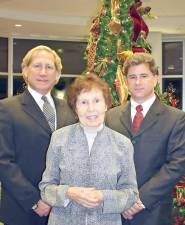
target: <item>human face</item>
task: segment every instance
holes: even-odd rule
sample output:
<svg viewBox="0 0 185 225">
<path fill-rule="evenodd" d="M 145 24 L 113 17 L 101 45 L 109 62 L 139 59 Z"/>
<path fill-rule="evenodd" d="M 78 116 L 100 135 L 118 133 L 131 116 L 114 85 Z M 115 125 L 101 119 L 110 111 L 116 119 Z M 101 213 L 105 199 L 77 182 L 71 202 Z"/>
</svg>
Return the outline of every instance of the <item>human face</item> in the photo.
<svg viewBox="0 0 185 225">
<path fill-rule="evenodd" d="M 104 99 L 102 91 L 96 88 L 93 88 L 89 91 L 83 91 L 78 95 L 76 105 L 76 112 L 78 116 L 79 120 L 81 124 L 87 127 L 97 127 L 103 123 L 104 121 L 105 113 L 107 109 L 107 106 Z"/>
<path fill-rule="evenodd" d="M 141 104 L 145 101 L 150 98 L 154 95 L 154 87 L 156 86 L 158 78 L 158 76 L 152 73 L 149 68 L 148 64 L 146 64 L 142 63 L 142 64 L 131 66 L 128 70 L 127 78 L 127 82 L 128 88 L 132 98 L 138 103 Z"/>
<path fill-rule="evenodd" d="M 59 77 L 59 75 L 56 69 L 54 58 L 54 56 L 50 52 L 43 50 L 37 50 L 37 51 L 33 53 L 30 64 L 23 69 L 23 73 L 27 83 L 32 88 L 36 91 L 43 95 L 47 94 L 53 87 L 57 82 Z"/>
</svg>

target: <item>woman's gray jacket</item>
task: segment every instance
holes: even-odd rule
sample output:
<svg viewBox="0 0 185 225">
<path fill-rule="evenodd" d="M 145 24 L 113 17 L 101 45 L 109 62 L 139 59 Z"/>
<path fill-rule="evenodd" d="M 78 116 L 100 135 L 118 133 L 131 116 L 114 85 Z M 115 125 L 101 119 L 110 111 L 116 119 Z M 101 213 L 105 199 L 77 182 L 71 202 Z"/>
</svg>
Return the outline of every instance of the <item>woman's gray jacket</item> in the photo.
<svg viewBox="0 0 185 225">
<path fill-rule="evenodd" d="M 122 135 L 105 126 L 98 133 L 94 141 L 90 154 L 89 155 L 88 143 L 82 127 L 78 123 L 73 125 L 62 128 L 53 133 L 48 151 L 46 165 L 46 169 L 43 175 L 40 185 L 41 195 L 44 201 L 48 202 L 52 207 L 48 225 L 121 225 L 121 217 L 120 213 L 131 207 L 138 198 L 138 194 L 135 170 L 133 159 L 133 147 L 129 139 Z M 69 186 L 90 187 L 94 187 L 102 191 L 104 198 L 104 202 L 98 207 L 89 209 L 84 207 L 73 201 L 67 199 L 66 192 Z"/>
</svg>

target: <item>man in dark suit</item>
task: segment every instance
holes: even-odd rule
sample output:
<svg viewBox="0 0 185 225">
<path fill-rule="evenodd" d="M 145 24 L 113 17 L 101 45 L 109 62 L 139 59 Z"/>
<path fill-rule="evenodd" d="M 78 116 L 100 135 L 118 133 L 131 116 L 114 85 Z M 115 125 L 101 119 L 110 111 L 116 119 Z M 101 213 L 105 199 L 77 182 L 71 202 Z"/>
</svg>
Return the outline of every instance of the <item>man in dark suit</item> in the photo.
<svg viewBox="0 0 185 225">
<path fill-rule="evenodd" d="M 126 105 L 113 108 L 107 114 L 107 125 L 113 129 L 125 135 L 130 138 L 134 146 L 134 156 L 140 199 L 127 211 L 122 213 L 123 217 L 123 224 L 138 225 L 172 225 L 172 189 L 181 176 L 185 173 L 185 113 L 182 111 L 164 104 L 162 104 L 154 92 L 154 88 L 157 83 L 158 77 L 158 69 L 152 56 L 146 53 L 136 53 L 127 59 L 122 70 L 127 77 L 128 88 L 131 96 L 130 100 Z M 136 105 L 141 105 L 137 107 L 138 113 L 136 110 Z"/>
<path fill-rule="evenodd" d="M 0 101 L 0 180 L 2 183 L 2 192 L 0 210 L 0 220 L 7 225 L 42 225 L 47 224 L 47 217 L 51 207 L 41 200 L 38 184 L 41 179 L 42 173 L 45 168 L 45 161 L 46 153 L 50 140 L 52 130 L 71 124 L 75 122 L 75 117 L 65 101 L 54 98 L 51 94 L 51 90 L 58 81 L 62 67 L 60 58 L 53 50 L 45 46 L 38 46 L 29 51 L 24 58 L 22 64 L 22 70 L 24 78 L 27 84 L 27 88 L 22 94 Z M 43 113 L 45 103 L 41 96 L 47 97 L 47 106 L 49 105 L 50 117 L 52 113 L 53 122 L 52 127 L 47 116 Z"/>
</svg>

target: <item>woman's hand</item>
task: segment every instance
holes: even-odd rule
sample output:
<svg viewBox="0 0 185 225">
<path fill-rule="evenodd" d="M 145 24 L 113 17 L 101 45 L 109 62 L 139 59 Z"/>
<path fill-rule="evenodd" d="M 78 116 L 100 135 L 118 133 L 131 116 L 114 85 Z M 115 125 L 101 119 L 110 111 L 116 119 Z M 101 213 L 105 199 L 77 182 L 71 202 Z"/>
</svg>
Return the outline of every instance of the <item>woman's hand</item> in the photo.
<svg viewBox="0 0 185 225">
<path fill-rule="evenodd" d="M 123 212 L 122 215 L 125 219 L 129 219 L 129 220 L 133 219 L 133 216 L 145 208 L 145 207 L 139 198 L 138 201 L 134 203 L 132 207 L 126 211 Z"/>
<path fill-rule="evenodd" d="M 67 196 L 74 201 L 83 206 L 89 208 L 94 208 L 100 205 L 103 201 L 103 193 L 101 191 L 94 188 L 78 187 L 70 187 L 67 192 Z"/>
</svg>

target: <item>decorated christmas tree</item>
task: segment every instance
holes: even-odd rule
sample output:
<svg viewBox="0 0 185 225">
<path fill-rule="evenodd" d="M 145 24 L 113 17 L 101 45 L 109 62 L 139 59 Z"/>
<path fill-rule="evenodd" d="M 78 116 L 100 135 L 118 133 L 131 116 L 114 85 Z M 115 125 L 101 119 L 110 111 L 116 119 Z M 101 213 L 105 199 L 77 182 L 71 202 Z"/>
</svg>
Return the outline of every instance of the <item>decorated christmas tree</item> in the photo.
<svg viewBox="0 0 185 225">
<path fill-rule="evenodd" d="M 128 95 L 128 90 L 125 81 L 125 77 L 122 71 L 121 67 L 127 57 L 136 52 L 146 52 L 151 53 L 151 47 L 147 40 L 149 30 L 145 21 L 145 17 L 154 18 L 150 13 L 151 8 L 148 6 L 143 6 L 142 0 L 102 0 L 102 7 L 98 15 L 93 19 L 86 51 L 87 71 L 91 71 L 95 72 L 104 80 L 108 83 L 112 94 L 113 106 L 123 104 L 127 101 Z M 185 179 L 183 178 L 174 189 L 174 225 L 185 225 Z M 159 83 L 154 90 L 162 102 L 174 107 L 178 107 L 178 100 L 175 94 L 175 89 L 172 84 L 165 90 L 165 93 L 161 93 Z"/>
<path fill-rule="evenodd" d="M 144 16 L 150 16 L 150 7 L 146 6 L 147 7 L 142 6 L 142 0 L 102 0 L 102 7 L 99 13 L 93 20 L 92 25 L 90 29 L 90 35 L 88 44 L 86 52 L 87 64 L 87 70 L 96 72 L 97 74 L 109 84 L 111 91 L 113 103 L 114 106 L 122 104 L 126 102 L 128 96 L 128 92 L 127 88 L 125 84 L 125 78 L 122 73 L 121 66 L 127 57 L 135 52 L 151 52 L 151 47 L 147 40 L 148 33 L 149 31 L 144 19 Z"/>
</svg>

